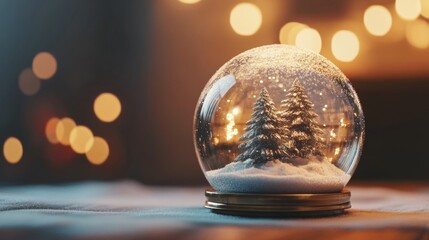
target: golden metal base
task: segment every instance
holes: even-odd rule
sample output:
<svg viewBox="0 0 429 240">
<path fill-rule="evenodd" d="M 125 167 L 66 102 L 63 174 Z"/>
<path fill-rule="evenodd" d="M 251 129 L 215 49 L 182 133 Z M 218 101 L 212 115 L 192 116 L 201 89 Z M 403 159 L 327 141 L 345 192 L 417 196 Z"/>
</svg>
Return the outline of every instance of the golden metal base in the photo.
<svg viewBox="0 0 429 240">
<path fill-rule="evenodd" d="M 341 192 L 335 193 L 307 194 L 269 194 L 247 193 L 226 193 L 218 192 L 209 188 L 205 193 L 207 199 L 205 207 L 217 213 L 232 215 L 254 216 L 267 217 L 316 217 L 343 214 L 345 209 L 350 208 L 350 191 L 344 188 Z"/>
</svg>

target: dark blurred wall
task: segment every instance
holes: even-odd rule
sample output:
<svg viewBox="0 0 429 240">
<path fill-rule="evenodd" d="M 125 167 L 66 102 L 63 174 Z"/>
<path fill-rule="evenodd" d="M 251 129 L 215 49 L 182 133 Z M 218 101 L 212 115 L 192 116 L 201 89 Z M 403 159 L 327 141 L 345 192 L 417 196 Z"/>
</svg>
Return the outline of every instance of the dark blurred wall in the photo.
<svg viewBox="0 0 429 240">
<path fill-rule="evenodd" d="M 2 142 L 9 136 L 15 136 L 21 139 L 24 149 L 24 155 L 19 164 L 11 165 L 2 160 L 0 164 L 0 180 L 21 183 L 71 181 L 85 179 L 113 179 L 135 177 L 131 157 L 133 153 L 130 149 L 138 146 L 136 130 L 141 124 L 135 116 L 135 112 L 144 110 L 145 81 L 143 77 L 149 63 L 148 48 L 150 39 L 151 1 L 92 1 L 42 0 L 35 1 L 17 0 L 1 1 L 0 2 L 0 78 L 0 110 L 2 114 L 0 121 L 0 137 Z M 44 134 L 44 127 L 50 117 L 67 117 L 73 118 L 79 124 L 89 126 L 95 134 L 105 137 L 111 146 L 109 160 L 101 166 L 93 166 L 81 155 L 74 154 L 69 147 L 49 144 Z M 58 70 L 53 78 L 42 82 L 41 90 L 34 96 L 24 96 L 18 89 L 18 76 L 23 69 L 31 66 L 34 55 L 42 51 L 52 52 L 58 62 Z M 115 93 L 122 102 L 122 113 L 118 120 L 110 124 L 102 123 L 96 119 L 92 109 L 93 101 L 98 94 L 106 91 Z"/>
<path fill-rule="evenodd" d="M 359 179 L 382 180 L 416 180 L 429 179 L 429 158 L 427 154 L 429 143 L 429 77 L 424 78 L 408 79 L 356 79 L 352 82 L 356 90 L 360 97 L 366 120 L 366 136 L 362 158 L 355 175 L 355 180 Z"/>
</svg>

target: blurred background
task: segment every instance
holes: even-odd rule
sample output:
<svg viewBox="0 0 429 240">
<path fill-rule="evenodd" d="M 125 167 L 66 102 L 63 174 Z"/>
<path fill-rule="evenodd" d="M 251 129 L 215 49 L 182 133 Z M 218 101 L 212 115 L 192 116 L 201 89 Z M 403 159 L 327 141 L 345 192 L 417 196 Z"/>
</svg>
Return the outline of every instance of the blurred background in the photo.
<svg viewBox="0 0 429 240">
<path fill-rule="evenodd" d="M 349 77 L 360 98 L 366 118 L 366 136 L 362 158 L 352 181 L 367 180 L 429 180 L 429 158 L 427 153 L 429 139 L 429 0 L 378 0 L 374 1 L 328 0 L 278 0 L 230 1 L 200 0 L 128 1 L 0 0 L 0 141 L 3 150 L 0 159 L 0 181 L 4 183 L 55 183 L 88 180 L 134 179 L 147 184 L 166 184 L 197 185 L 206 184 L 195 154 L 192 133 L 193 112 L 198 98 L 208 80 L 220 66 L 238 53 L 257 46 L 279 43 L 295 45 L 318 52 L 332 61 Z"/>
</svg>

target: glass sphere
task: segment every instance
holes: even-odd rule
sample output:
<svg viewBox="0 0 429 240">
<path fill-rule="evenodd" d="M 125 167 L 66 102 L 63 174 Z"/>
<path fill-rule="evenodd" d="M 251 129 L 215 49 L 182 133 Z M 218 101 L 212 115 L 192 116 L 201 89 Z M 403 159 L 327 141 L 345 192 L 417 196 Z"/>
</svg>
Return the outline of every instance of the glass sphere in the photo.
<svg viewBox="0 0 429 240">
<path fill-rule="evenodd" d="M 226 63 L 213 75 L 202 92 L 196 108 L 194 122 L 194 142 L 200 165 L 210 185 L 216 190 L 222 192 L 261 193 L 315 193 L 338 192 L 342 190 L 350 179 L 357 165 L 362 150 L 364 134 L 364 117 L 358 97 L 346 76 L 331 62 L 319 54 L 292 46 L 284 45 L 267 45 L 243 52 Z"/>
</svg>

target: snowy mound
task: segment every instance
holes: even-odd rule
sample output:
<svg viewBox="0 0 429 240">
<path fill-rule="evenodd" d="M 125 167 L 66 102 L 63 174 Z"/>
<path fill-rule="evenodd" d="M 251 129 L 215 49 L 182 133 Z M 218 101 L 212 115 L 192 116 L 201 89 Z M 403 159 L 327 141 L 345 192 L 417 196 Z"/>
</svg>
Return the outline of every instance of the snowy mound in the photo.
<svg viewBox="0 0 429 240">
<path fill-rule="evenodd" d="M 206 172 L 206 176 L 210 184 L 218 191 L 224 192 L 261 193 L 313 193 L 340 192 L 349 180 L 351 176 L 326 160 L 312 160 L 305 164 L 299 165 L 281 162 L 277 160 L 269 162 L 259 168 L 252 167 L 252 160 L 249 159 L 243 162 L 233 162 L 227 165 L 223 168 Z"/>
</svg>

